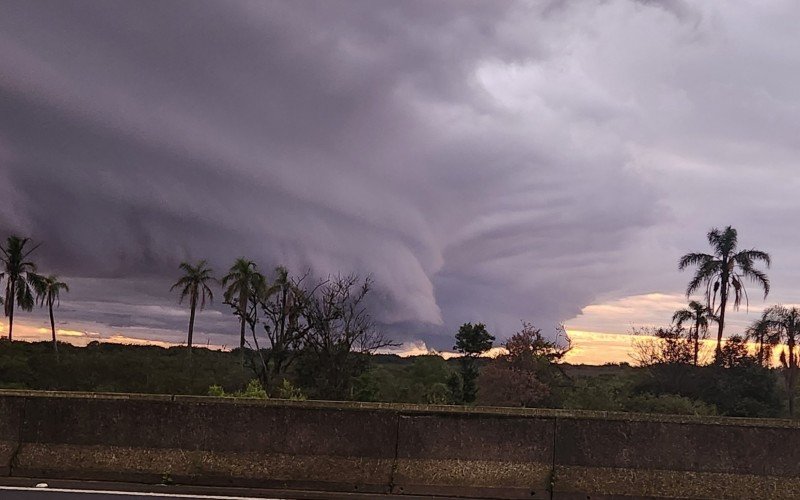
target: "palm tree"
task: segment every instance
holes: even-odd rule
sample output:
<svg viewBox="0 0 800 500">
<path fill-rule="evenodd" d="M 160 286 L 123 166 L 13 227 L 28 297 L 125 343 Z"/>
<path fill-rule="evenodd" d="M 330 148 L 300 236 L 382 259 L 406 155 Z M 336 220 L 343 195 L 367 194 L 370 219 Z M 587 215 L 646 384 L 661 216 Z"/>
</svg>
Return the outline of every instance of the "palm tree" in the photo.
<svg viewBox="0 0 800 500">
<path fill-rule="evenodd" d="M 240 347 L 243 356 L 245 341 L 245 329 L 248 322 L 250 301 L 254 293 L 254 286 L 260 282 L 266 283 L 262 276 L 258 271 L 255 263 L 240 257 L 234 263 L 227 275 L 223 277 L 222 284 L 225 288 L 224 295 L 225 302 L 234 308 L 234 313 L 240 317 Z"/>
<path fill-rule="evenodd" d="M 293 361 L 298 351 L 303 339 L 311 329 L 311 324 L 302 319 L 310 296 L 314 294 L 315 286 L 305 291 L 301 285 L 309 273 L 297 279 L 290 277 L 288 270 L 282 266 L 277 266 L 274 272 L 274 280 L 270 287 L 266 289 L 264 299 L 261 304 L 262 310 L 265 316 L 264 327 L 266 335 L 270 343 L 269 356 L 271 360 L 269 377 L 275 382 L 279 381 L 287 368 Z M 322 281 L 318 286 L 322 286 Z"/>
<path fill-rule="evenodd" d="M 17 236 L 11 236 L 7 238 L 5 247 L 0 247 L 0 262 L 4 266 L 0 275 L 0 279 L 5 278 L 6 282 L 4 305 L 5 316 L 9 318 L 9 341 L 13 340 L 13 323 L 14 311 L 16 307 L 26 311 L 31 311 L 35 303 L 33 292 L 31 286 L 31 278 L 36 274 L 36 265 L 31 261 L 27 260 L 32 252 L 36 250 L 38 245 L 26 248 L 30 242 L 30 238 L 21 238 Z"/>
<path fill-rule="evenodd" d="M 252 336 L 255 349 L 259 357 L 261 364 L 261 375 L 258 376 L 266 383 L 268 369 L 268 364 L 260 347 L 256 333 L 256 326 L 259 321 L 259 307 L 267 298 L 270 292 L 267 279 L 263 274 L 256 272 L 251 276 L 246 319 L 251 331 Z M 242 363 L 244 363 L 244 351 L 242 348 Z"/>
<path fill-rule="evenodd" d="M 774 347 L 780 342 L 780 331 L 776 328 L 774 320 L 772 317 L 772 307 L 763 311 L 762 316 L 748 327 L 746 331 L 746 337 L 756 342 L 757 346 L 756 358 L 759 364 L 766 367 L 770 366 Z"/>
<path fill-rule="evenodd" d="M 768 268 L 771 263 L 770 256 L 765 252 L 753 249 L 737 251 L 737 231 L 729 225 L 722 231 L 716 228 L 708 232 L 707 239 L 713 250 L 713 254 L 697 253 L 689 253 L 680 258 L 679 269 L 683 270 L 690 266 L 698 266 L 695 274 L 687 286 L 687 297 L 705 285 L 705 295 L 707 304 L 718 316 L 718 327 L 716 355 L 720 355 L 726 310 L 731 291 L 734 299 L 734 309 L 738 309 L 743 297 L 748 304 L 747 293 L 744 284 L 744 279 L 749 279 L 764 290 L 764 298 L 768 295 L 770 287 L 769 280 L 764 272 L 754 267 L 757 261 L 763 261 Z M 719 309 L 715 309 L 717 292 L 720 298 Z"/>
<path fill-rule="evenodd" d="M 699 340 L 706 337 L 710 321 L 715 321 L 716 317 L 711 309 L 707 306 L 697 301 L 693 300 L 689 302 L 688 307 L 677 311 L 673 315 L 672 320 L 680 329 L 685 322 L 690 322 L 694 324 L 694 333 L 690 330 L 690 334 L 694 344 L 693 365 L 698 366 Z"/>
<path fill-rule="evenodd" d="M 791 417 L 794 412 L 794 403 L 797 379 L 798 363 L 797 355 L 795 349 L 800 338 L 800 310 L 796 307 L 789 308 L 784 306 L 777 305 L 772 307 L 765 311 L 765 315 L 768 319 L 769 323 L 776 328 L 781 338 L 785 339 L 788 350 L 788 357 L 786 351 L 781 352 L 780 361 L 784 369 L 784 375 L 787 386 L 789 411 Z"/>
<path fill-rule="evenodd" d="M 172 286 L 170 290 L 180 289 L 180 293 L 179 304 L 188 296 L 190 304 L 190 316 L 187 341 L 189 356 L 191 354 L 194 324 L 197 306 L 199 301 L 201 310 L 205 307 L 206 301 L 213 301 L 213 294 L 208 284 L 216 281 L 213 276 L 213 271 L 207 265 L 206 260 L 202 260 L 193 266 L 186 262 L 182 262 L 178 268 L 184 272 L 182 277 Z"/>
<path fill-rule="evenodd" d="M 47 305 L 49 312 L 53 346 L 55 353 L 58 354 L 58 350 L 53 310 L 53 305 L 60 306 L 60 291 L 69 292 L 69 287 L 65 282 L 61 281 L 59 277 L 54 275 L 47 276 L 31 275 L 30 278 L 31 284 L 35 290 L 38 302 L 41 307 Z"/>
</svg>

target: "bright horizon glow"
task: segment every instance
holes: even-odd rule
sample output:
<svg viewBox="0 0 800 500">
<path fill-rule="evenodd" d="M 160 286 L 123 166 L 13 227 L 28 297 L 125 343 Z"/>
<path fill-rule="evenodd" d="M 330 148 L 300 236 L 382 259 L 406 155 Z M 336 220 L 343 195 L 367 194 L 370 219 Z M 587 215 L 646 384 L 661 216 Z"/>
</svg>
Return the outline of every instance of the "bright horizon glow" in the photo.
<svg viewBox="0 0 800 500">
<path fill-rule="evenodd" d="M 572 364 L 601 365 L 615 363 L 627 363 L 635 365 L 634 340 L 656 340 L 653 336 L 624 333 L 610 333 L 566 328 L 567 332 L 572 341 L 572 349 L 564 358 L 565 362 Z M 184 345 L 186 343 L 154 340 L 116 333 L 105 335 L 95 332 L 57 328 L 57 337 L 59 341 L 82 347 L 94 341 L 127 345 L 153 345 L 165 348 Z M 447 359 L 460 356 L 457 352 L 432 350 L 422 341 L 404 343 L 397 348 L 381 350 L 380 353 L 391 354 L 405 357 L 434 354 Z M 21 321 L 14 324 L 14 340 L 33 342 L 51 340 L 51 332 L 49 328 L 31 325 Z M 706 363 L 710 360 L 716 344 L 716 339 L 710 337 L 701 341 L 700 354 L 701 363 Z M 230 350 L 227 346 L 219 344 L 203 343 L 196 343 L 195 347 L 208 348 L 214 350 Z M 493 358 L 505 352 L 503 347 L 495 346 L 485 356 Z M 783 346 L 778 346 L 773 352 L 772 366 L 779 366 L 779 356 Z M 7 321 L 0 324 L 0 336 L 7 337 Z M 756 344 L 748 341 L 748 347 L 751 353 L 755 352 Z"/>
</svg>

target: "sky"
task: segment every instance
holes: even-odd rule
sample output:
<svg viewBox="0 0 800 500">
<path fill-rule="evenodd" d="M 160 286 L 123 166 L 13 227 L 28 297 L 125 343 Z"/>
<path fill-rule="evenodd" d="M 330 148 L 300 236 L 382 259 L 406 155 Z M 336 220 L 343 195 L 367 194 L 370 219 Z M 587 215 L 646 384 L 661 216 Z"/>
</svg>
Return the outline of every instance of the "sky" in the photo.
<svg viewBox="0 0 800 500">
<path fill-rule="evenodd" d="M 385 329 L 408 349 L 452 350 L 453 334 L 463 322 L 484 322 L 501 342 L 528 320 L 549 333 L 564 322 L 583 354 L 580 361 L 626 360 L 631 326 L 665 324 L 682 304 L 689 273 L 676 270 L 679 257 L 688 251 L 708 251 L 704 234 L 713 227 L 736 226 L 741 246 L 770 252 L 772 289 L 767 301 L 752 288 L 750 308 L 731 315 L 729 332 L 738 333 L 767 305 L 800 303 L 797 217 L 800 111 L 800 4 L 790 1 L 693 2 L 683 1 L 471 1 L 467 0 L 173 1 L 0 0 L 0 235 L 21 234 L 43 244 L 34 254 L 42 272 L 61 274 L 71 285 L 57 312 L 59 328 L 77 342 L 100 339 L 178 343 L 184 340 L 188 311 L 169 290 L 181 261 L 207 259 L 219 276 L 241 255 L 256 261 L 264 273 L 281 264 L 295 272 L 371 274 L 376 282 L 374 314 Z M 231 347 L 239 334 L 232 312 L 218 301 L 198 316 L 195 337 L 200 344 Z M 19 331 L 41 336 L 45 313 L 18 314 Z"/>
</svg>

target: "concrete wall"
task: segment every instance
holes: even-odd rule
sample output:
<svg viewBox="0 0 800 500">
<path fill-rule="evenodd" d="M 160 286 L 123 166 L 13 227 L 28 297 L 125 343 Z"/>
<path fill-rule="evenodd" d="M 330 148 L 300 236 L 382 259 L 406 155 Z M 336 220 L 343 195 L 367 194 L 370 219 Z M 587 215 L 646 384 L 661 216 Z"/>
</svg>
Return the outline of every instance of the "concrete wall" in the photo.
<svg viewBox="0 0 800 500">
<path fill-rule="evenodd" d="M 0 391 L 0 474 L 23 477 L 99 480 L 157 483 L 167 480 L 180 484 L 379 493 L 510 498 L 797 498 L 800 491 L 800 426 L 793 421 L 680 417 L 543 410 L 437 407 L 379 404 L 238 400 L 195 397 Z"/>
</svg>

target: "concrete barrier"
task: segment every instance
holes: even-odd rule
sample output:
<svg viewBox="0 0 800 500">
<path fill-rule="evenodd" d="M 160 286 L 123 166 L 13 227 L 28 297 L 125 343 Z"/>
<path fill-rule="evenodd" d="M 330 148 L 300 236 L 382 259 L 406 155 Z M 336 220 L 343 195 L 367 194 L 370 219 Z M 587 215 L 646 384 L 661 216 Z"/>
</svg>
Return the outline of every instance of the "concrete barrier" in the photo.
<svg viewBox="0 0 800 500">
<path fill-rule="evenodd" d="M 6 476 L 220 486 L 415 495 L 502 498 L 796 498 L 800 487 L 800 427 L 794 421 L 662 416 L 550 410 L 447 407 L 380 404 L 238 400 L 199 397 L 0 391 L 0 467 Z"/>
<path fill-rule="evenodd" d="M 478 497 L 520 498 L 548 498 L 552 466 L 554 427 L 554 419 L 516 417 L 504 415 L 470 414 L 456 414 L 441 412 L 426 414 L 404 414 L 399 417 L 398 445 L 396 469 L 393 493 L 432 495 L 458 495 Z"/>
<path fill-rule="evenodd" d="M 554 462 L 555 497 L 564 499 L 609 498 L 798 498 L 800 494 L 800 431 L 796 422 L 774 420 L 610 414 L 578 414 L 571 418 L 558 418 Z"/>
</svg>

